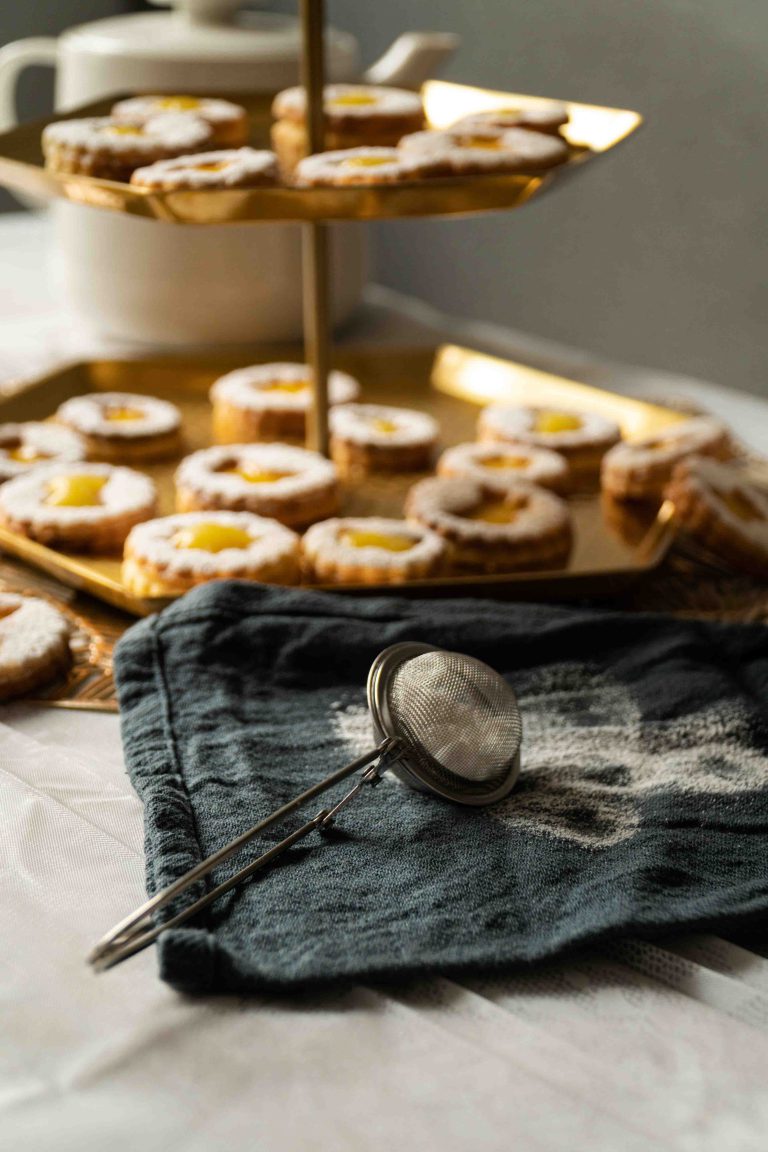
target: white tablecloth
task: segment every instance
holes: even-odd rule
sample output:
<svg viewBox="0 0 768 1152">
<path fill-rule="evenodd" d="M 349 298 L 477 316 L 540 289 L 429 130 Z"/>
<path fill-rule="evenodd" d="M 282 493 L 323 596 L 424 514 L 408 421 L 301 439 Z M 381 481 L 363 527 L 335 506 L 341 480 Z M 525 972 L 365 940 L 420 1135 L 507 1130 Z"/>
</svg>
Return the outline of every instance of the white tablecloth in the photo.
<svg viewBox="0 0 768 1152">
<path fill-rule="evenodd" d="M 367 988 L 298 1001 L 189 1001 L 158 981 L 151 952 L 97 978 L 83 964 L 87 948 L 109 925 L 143 899 L 141 809 L 123 771 L 117 717 L 37 709 L 16 703 L 0 715 L 0 1152 L 95 1152 L 257 1150 L 363 1152 L 393 1149 L 587 1149 L 612 1151 L 657 1148 L 720 1152 L 764 1149 L 768 1120 L 768 961 L 709 936 L 652 946 L 630 941 L 571 963 L 545 966 L 499 982 L 435 980 L 402 994 Z M 687 395 L 721 412 L 754 447 L 768 449 L 768 406 L 754 398 L 721 392 L 708 384 L 596 363 L 592 358 L 516 334 L 458 325 L 383 291 L 374 291 L 356 336 L 431 341 L 438 332 L 631 392 Z M 44 221 L 0 221 L 0 337 L 5 378 L 98 347 L 61 317 L 42 276 L 48 247 Z"/>
</svg>

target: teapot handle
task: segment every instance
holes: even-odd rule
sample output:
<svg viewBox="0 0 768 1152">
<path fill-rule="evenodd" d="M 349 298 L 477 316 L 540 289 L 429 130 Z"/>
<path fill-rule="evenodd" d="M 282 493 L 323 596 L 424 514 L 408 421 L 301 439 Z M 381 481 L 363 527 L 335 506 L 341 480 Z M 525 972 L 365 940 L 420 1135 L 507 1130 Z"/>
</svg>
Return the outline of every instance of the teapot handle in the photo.
<svg viewBox="0 0 768 1152">
<path fill-rule="evenodd" d="M 0 131 L 7 131 L 19 122 L 16 107 L 16 85 L 19 76 L 24 69 L 31 66 L 55 66 L 57 62 L 58 50 L 56 39 L 47 37 L 33 37 L 6 45 L 0 51 Z"/>
<path fill-rule="evenodd" d="M 460 44 L 460 37 L 452 33 L 434 32 L 415 32 L 411 31 L 399 36 L 381 58 L 366 71 L 363 78 L 366 83 L 390 85 L 418 90 L 424 81 L 434 76 L 446 59 L 455 53 Z"/>
</svg>

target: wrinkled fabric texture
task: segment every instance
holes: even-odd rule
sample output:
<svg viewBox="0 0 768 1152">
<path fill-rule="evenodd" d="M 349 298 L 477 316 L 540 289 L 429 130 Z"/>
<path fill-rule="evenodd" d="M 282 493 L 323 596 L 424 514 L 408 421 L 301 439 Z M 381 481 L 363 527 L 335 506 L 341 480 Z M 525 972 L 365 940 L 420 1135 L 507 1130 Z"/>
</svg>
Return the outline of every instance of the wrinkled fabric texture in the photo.
<svg viewBox="0 0 768 1152">
<path fill-rule="evenodd" d="M 364 692 L 368 668 L 382 647 L 405 639 L 470 653 L 502 672 L 518 692 L 524 727 L 521 778 L 511 797 L 489 809 L 464 808 L 413 791 L 389 776 L 357 797 L 328 835 L 314 834 L 268 871 L 224 896 L 195 920 L 161 935 L 160 973 L 174 988 L 195 994 L 297 989 L 332 982 L 444 972 L 499 970 L 614 935 L 749 921 L 768 906 L 768 634 L 762 626 L 726 625 L 602 611 L 450 600 L 362 599 L 223 581 L 203 587 L 125 634 L 115 659 L 125 753 L 130 776 L 144 804 L 148 890 L 162 888 L 297 793 L 374 745 Z M 274 829 L 217 870 L 206 883 L 218 883 L 286 832 Z M 329 802 L 326 797 L 290 819 L 291 828 Z"/>
</svg>

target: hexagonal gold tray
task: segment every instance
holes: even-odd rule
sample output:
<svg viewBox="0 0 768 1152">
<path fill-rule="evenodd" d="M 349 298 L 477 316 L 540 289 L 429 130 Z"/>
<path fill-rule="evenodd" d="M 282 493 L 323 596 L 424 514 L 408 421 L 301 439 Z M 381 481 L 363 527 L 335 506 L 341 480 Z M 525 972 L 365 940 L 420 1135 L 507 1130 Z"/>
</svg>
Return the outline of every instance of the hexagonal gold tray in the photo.
<svg viewBox="0 0 768 1152">
<path fill-rule="evenodd" d="M 438 348 L 339 351 L 334 363 L 360 378 L 365 399 L 428 410 L 439 420 L 444 446 L 473 439 L 479 406 L 490 401 L 531 402 L 600 412 L 618 421 L 628 439 L 649 435 L 685 417 L 671 410 L 603 391 L 523 366 L 453 346 Z M 510 598 L 558 599 L 615 593 L 660 564 L 671 540 L 670 509 L 631 511 L 603 503 L 597 494 L 571 500 L 577 540 L 568 567 L 558 572 L 447 576 L 395 586 L 346 586 L 334 590 L 362 593 L 392 593 L 431 596 L 477 595 Z M 242 363 L 242 358 L 223 357 L 159 358 L 131 361 L 94 361 L 71 364 L 40 378 L 20 393 L 0 402 L 0 422 L 47 418 L 69 396 L 96 390 L 119 390 L 159 396 L 173 401 L 182 409 L 187 452 L 210 444 L 210 410 L 207 395 L 212 380 Z M 119 559 L 57 552 L 0 526 L 0 548 L 69 584 L 140 616 L 156 610 L 163 602 L 140 600 L 130 595 L 122 585 Z M 344 514 L 401 516 L 404 496 L 419 474 L 373 476 L 343 492 Z M 173 512 L 173 475 L 177 460 L 145 467 L 158 484 L 162 514 Z M 297 358 L 296 348 L 266 350 L 263 359 Z"/>
<path fill-rule="evenodd" d="M 393 185 L 301 189 L 288 187 L 210 191 L 194 190 L 157 193 L 87 176 L 58 174 L 44 168 L 40 135 L 48 120 L 26 124 L 0 136 L 0 184 L 23 194 L 46 198 L 61 198 L 95 207 L 174 223 L 197 224 L 275 220 L 311 221 L 391 218 L 462 214 L 515 208 L 567 179 L 632 134 L 641 124 L 642 116 L 632 111 L 567 102 L 571 119 L 564 132 L 572 150 L 568 162 L 545 173 L 436 179 Z M 534 106 L 547 102 L 544 98 L 431 81 L 422 90 L 429 125 L 440 128 L 474 112 L 513 105 Z M 252 119 L 252 145 L 259 147 L 269 146 L 270 98 L 263 95 L 235 93 L 231 97 L 247 107 Z M 52 118 L 57 119 L 107 114 L 116 97 L 87 105 Z"/>
</svg>

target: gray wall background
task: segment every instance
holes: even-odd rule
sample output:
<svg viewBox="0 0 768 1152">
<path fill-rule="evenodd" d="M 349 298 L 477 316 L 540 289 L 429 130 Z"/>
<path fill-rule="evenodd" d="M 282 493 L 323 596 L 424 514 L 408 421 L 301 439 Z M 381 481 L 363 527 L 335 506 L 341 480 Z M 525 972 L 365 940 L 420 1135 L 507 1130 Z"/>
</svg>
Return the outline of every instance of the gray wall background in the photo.
<svg viewBox="0 0 768 1152">
<path fill-rule="evenodd" d="M 329 0 L 332 21 L 358 34 L 369 62 L 403 29 L 432 27 L 460 32 L 464 46 L 444 74 L 448 79 L 637 109 L 648 119 L 640 135 L 558 193 L 513 214 L 447 222 L 411 222 L 378 226 L 378 280 L 458 314 L 518 327 L 619 359 L 673 370 L 768 394 L 765 188 L 768 175 L 768 4 L 763 0 L 552 0 L 516 5 L 506 0 L 442 0 Z M 49 0 L 21 5 L 1 0 L 0 41 L 48 30 L 129 5 L 95 0 Z M 278 0 L 277 6 L 291 12 L 296 4 Z"/>
</svg>

